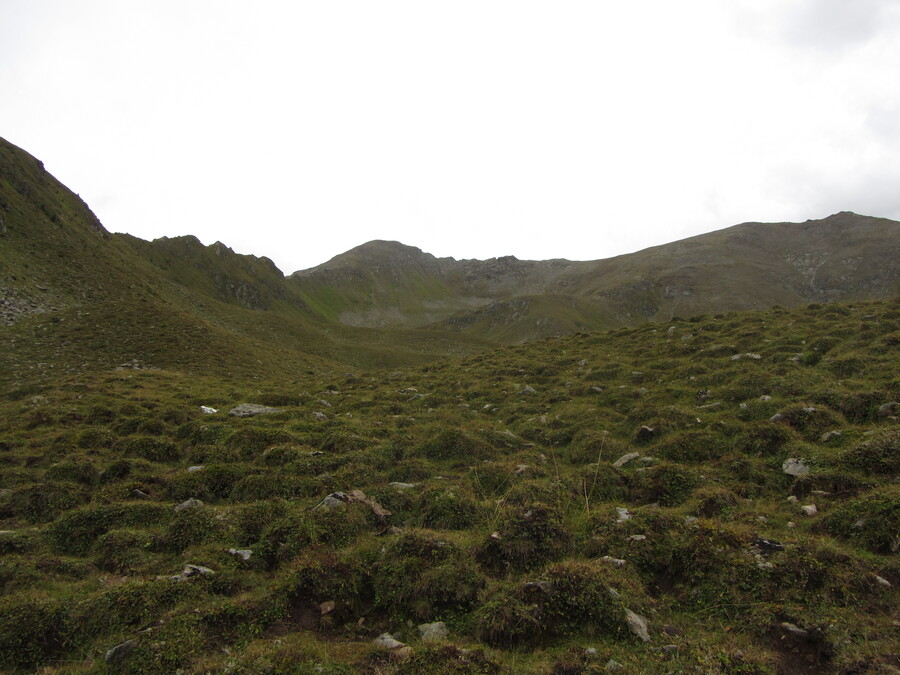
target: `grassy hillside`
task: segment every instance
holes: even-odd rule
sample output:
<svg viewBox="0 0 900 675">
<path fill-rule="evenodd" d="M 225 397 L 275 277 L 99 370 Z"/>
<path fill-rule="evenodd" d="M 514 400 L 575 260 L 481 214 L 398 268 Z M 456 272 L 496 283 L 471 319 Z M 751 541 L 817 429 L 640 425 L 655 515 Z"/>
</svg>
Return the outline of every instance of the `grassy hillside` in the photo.
<svg viewBox="0 0 900 675">
<path fill-rule="evenodd" d="M 167 368 L 61 374 L 27 386 L 5 387 L 0 402 L 0 667 L 6 672 L 81 673 L 576 673 L 609 672 L 706 674 L 887 673 L 896 672 L 900 526 L 900 404 L 900 303 L 896 300 L 714 315 L 547 340 L 401 369 L 345 372 L 287 370 L 255 379 Z M 258 403 L 278 410 L 247 419 L 226 413 L 239 403 Z M 447 637 L 424 639 L 418 626 L 443 621 Z"/>
</svg>

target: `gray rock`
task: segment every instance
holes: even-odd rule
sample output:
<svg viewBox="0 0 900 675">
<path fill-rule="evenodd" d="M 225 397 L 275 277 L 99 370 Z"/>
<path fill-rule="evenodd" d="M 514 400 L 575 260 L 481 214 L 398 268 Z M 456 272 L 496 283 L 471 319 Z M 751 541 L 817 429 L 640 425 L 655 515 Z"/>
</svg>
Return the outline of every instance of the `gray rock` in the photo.
<svg viewBox="0 0 900 675">
<path fill-rule="evenodd" d="M 636 535 L 631 535 L 627 538 L 631 541 L 637 542 L 641 541 L 645 541 L 648 537 L 646 535 L 638 534 L 634 534 Z"/>
<path fill-rule="evenodd" d="M 351 500 L 346 493 L 340 492 L 334 492 L 325 497 L 319 504 L 315 506 L 312 510 L 324 509 L 325 510 L 332 510 L 344 507 L 346 503 Z"/>
<path fill-rule="evenodd" d="M 525 395 L 535 394 L 536 390 L 532 387 L 530 385 L 526 385 L 519 393 Z"/>
<path fill-rule="evenodd" d="M 886 588 L 891 588 L 892 584 L 886 579 L 878 575 L 873 575 L 876 583 Z"/>
<path fill-rule="evenodd" d="M 802 476 L 808 474 L 810 470 L 808 466 L 800 459 L 796 458 L 787 458 L 782 465 L 782 469 L 785 474 L 797 477 L 798 476 Z"/>
<path fill-rule="evenodd" d="M 406 490 L 414 488 L 419 484 L 415 483 L 393 482 L 389 482 L 389 486 L 399 490 Z"/>
<path fill-rule="evenodd" d="M 817 514 L 818 510 L 815 504 L 808 504 L 810 505 L 805 505 L 801 507 L 801 511 L 808 516 L 813 516 Z"/>
<path fill-rule="evenodd" d="M 636 439 L 640 442 L 646 442 L 650 440 L 656 436 L 657 432 L 655 428 L 647 425 L 642 425 L 639 429 L 636 435 Z"/>
<path fill-rule="evenodd" d="M 106 651 L 105 656 L 105 662 L 112 664 L 117 663 L 123 660 L 134 650 L 138 643 L 138 639 L 130 639 L 113 647 Z"/>
<path fill-rule="evenodd" d="M 180 574 L 169 577 L 170 580 L 181 582 L 195 576 L 211 576 L 216 573 L 214 571 L 206 567 L 191 564 L 187 564 Z"/>
<path fill-rule="evenodd" d="M 252 555 L 252 550 L 248 549 L 237 549 L 231 548 L 227 551 L 232 555 L 237 556 L 241 558 L 245 561 L 249 561 Z"/>
<path fill-rule="evenodd" d="M 314 411 L 313 414 L 314 418 L 320 421 L 324 421 L 328 419 L 328 417 L 325 413 L 318 411 Z"/>
<path fill-rule="evenodd" d="M 191 473 L 200 471 L 204 469 L 206 467 L 203 465 L 195 465 L 187 468 L 187 472 L 191 472 Z"/>
<path fill-rule="evenodd" d="M 646 642 L 650 642 L 651 640 L 648 630 L 648 624 L 645 618 L 626 608 L 625 613 L 626 622 L 631 632 L 642 641 Z"/>
<path fill-rule="evenodd" d="M 900 403 L 896 402 L 891 402 L 881 405 L 878 410 L 877 414 L 882 417 L 887 417 L 892 415 L 896 413 L 900 407 Z"/>
<path fill-rule="evenodd" d="M 142 499 L 150 499 L 150 495 L 138 489 L 134 489 L 130 492 L 132 496 Z"/>
<path fill-rule="evenodd" d="M 611 563 L 616 566 L 624 566 L 627 562 L 623 559 L 616 558 L 606 555 L 600 559 Z"/>
<path fill-rule="evenodd" d="M 175 511 L 180 512 L 185 510 L 195 508 L 199 508 L 205 504 L 200 500 L 192 498 L 190 498 L 175 506 Z"/>
<path fill-rule="evenodd" d="M 803 638 L 808 637 L 808 632 L 805 630 L 800 628 L 794 624 L 787 622 L 782 622 L 780 625 L 783 630 L 788 633 L 796 637 L 801 637 Z"/>
<path fill-rule="evenodd" d="M 823 433 L 820 437 L 820 442 L 824 443 L 836 438 L 842 437 L 842 433 L 839 431 L 830 431 Z"/>
<path fill-rule="evenodd" d="M 731 361 L 736 361 L 743 358 L 748 359 L 757 360 L 761 359 L 761 355 L 754 353 L 743 353 L 741 354 L 736 354 L 731 357 Z"/>
<path fill-rule="evenodd" d="M 240 418 L 250 417 L 262 414 L 266 414 L 279 412 L 279 409 L 262 405 L 245 403 L 237 406 L 229 411 L 228 415 Z"/>
<path fill-rule="evenodd" d="M 619 468 L 632 461 L 640 457 L 640 453 L 636 452 L 632 452 L 626 454 L 622 456 L 614 462 L 613 461 L 612 467 Z"/>
<path fill-rule="evenodd" d="M 373 640 L 373 644 L 376 648 L 388 651 L 390 651 L 405 647 L 405 644 L 394 639 L 392 635 L 388 633 L 384 633 Z"/>
<path fill-rule="evenodd" d="M 617 517 L 617 522 L 624 522 L 628 520 L 632 517 L 630 513 L 627 508 L 621 507 L 616 507 Z"/>
<path fill-rule="evenodd" d="M 445 640 L 449 635 L 449 631 L 444 622 L 436 622 L 434 623 L 427 623 L 419 625 L 418 628 L 421 638 L 423 642 L 439 642 Z"/>
<path fill-rule="evenodd" d="M 610 659 L 605 666 L 605 670 L 610 672 L 617 671 L 625 670 L 625 666 L 618 662 L 612 659 Z"/>
</svg>

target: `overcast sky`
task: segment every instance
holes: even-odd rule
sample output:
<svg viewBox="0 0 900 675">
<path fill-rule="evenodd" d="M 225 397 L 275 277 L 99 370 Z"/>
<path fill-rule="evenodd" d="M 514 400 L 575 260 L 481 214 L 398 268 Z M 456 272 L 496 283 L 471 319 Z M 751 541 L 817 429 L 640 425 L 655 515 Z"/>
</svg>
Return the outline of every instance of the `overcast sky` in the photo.
<svg viewBox="0 0 900 675">
<path fill-rule="evenodd" d="M 0 135 L 44 161 L 48 170 L 85 199 L 108 229 L 149 239 L 193 233 L 208 245 L 219 239 L 239 252 L 268 256 L 286 273 L 316 265 L 370 239 L 395 239 L 440 256 L 600 259 L 747 221 L 807 220 L 843 210 L 900 219 L 900 0 L 556 0 L 316 0 L 236 2 L 228 0 L 0 0 Z"/>
</svg>

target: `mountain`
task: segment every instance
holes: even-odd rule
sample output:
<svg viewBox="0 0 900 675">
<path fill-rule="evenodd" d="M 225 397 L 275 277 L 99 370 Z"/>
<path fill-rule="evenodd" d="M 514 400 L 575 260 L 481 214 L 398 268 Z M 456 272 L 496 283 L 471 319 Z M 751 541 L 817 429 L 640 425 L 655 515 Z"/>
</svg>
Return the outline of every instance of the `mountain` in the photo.
<svg viewBox="0 0 900 675">
<path fill-rule="evenodd" d="M 575 262 L 564 260 L 522 261 L 510 256 L 485 261 L 439 258 L 396 242 L 374 241 L 338 256 L 323 265 L 290 275 L 308 306 L 322 316 L 348 325 L 429 328 L 474 333 L 506 343 L 593 329 L 600 329 L 691 315 L 866 298 L 888 298 L 900 293 L 900 222 L 845 212 L 803 223 L 748 223 L 606 260 Z"/>
<path fill-rule="evenodd" d="M 373 241 L 348 251 L 319 266 L 285 276 L 268 258 L 237 254 L 220 241 L 206 247 L 194 236 L 145 240 L 107 231 L 85 203 L 48 173 L 39 160 L 0 139 L 0 322 L 6 339 L 0 350 L 0 374 L 10 381 L 132 365 L 243 377 L 286 376 L 311 370 L 338 373 L 361 368 L 406 366 L 545 337 L 698 315 L 841 300 L 889 298 L 900 292 L 900 238 L 896 221 L 844 213 L 805 223 L 750 223 L 605 260 L 576 262 L 564 260 L 525 261 L 509 256 L 482 261 L 440 258 L 399 242 Z"/>
</svg>

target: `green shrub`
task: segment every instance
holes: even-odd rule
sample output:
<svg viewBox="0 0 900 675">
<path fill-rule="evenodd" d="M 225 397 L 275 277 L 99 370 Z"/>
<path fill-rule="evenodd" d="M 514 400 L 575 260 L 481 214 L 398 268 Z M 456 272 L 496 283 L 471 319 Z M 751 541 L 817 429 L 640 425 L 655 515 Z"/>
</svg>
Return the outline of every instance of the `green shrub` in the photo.
<svg viewBox="0 0 900 675">
<path fill-rule="evenodd" d="M 121 441 L 119 446 L 125 454 L 142 458 L 150 461 L 159 462 L 169 462 L 179 460 L 182 455 L 178 449 L 172 442 L 151 437 L 130 437 Z"/>
<path fill-rule="evenodd" d="M 139 572 L 146 563 L 146 549 L 151 542 L 150 536 L 145 532 L 130 530 L 121 530 L 113 529 L 100 536 L 94 546 L 95 556 L 95 562 L 98 568 L 105 571 L 123 575 L 129 575 Z"/>
<path fill-rule="evenodd" d="M 508 571 L 534 569 L 549 561 L 556 560 L 569 550 L 572 542 L 572 534 L 564 527 L 560 513 L 551 506 L 536 503 L 529 506 L 507 509 L 498 532 L 488 538 L 476 551 L 477 560 L 488 570 L 495 574 L 504 574 Z"/>
<path fill-rule="evenodd" d="M 92 428 L 79 430 L 75 437 L 75 446 L 81 449 L 95 449 L 112 447 L 115 438 L 110 432 L 104 429 Z"/>
<path fill-rule="evenodd" d="M 699 490 L 697 496 L 700 500 L 695 513 L 699 516 L 708 518 L 713 517 L 727 518 L 729 514 L 739 504 L 739 499 L 737 495 L 729 489 L 720 487 L 710 487 Z"/>
<path fill-rule="evenodd" d="M 831 534 L 848 540 L 872 552 L 884 554 L 896 553 L 900 544 L 900 488 L 892 486 L 881 490 L 877 490 L 853 500 L 829 513 L 823 520 L 823 526 Z"/>
<path fill-rule="evenodd" d="M 723 454 L 723 443 L 720 436 L 710 431 L 704 430 L 691 430 L 679 432 L 670 436 L 660 443 L 653 452 L 669 460 L 679 461 L 699 462 L 712 459 Z"/>
<path fill-rule="evenodd" d="M 21 518 L 27 522 L 34 524 L 46 522 L 53 520 L 63 512 L 89 501 L 88 491 L 84 487 L 69 483 L 46 482 L 15 488 L 9 497 L 5 506 L 0 508 L 0 514 Z"/>
<path fill-rule="evenodd" d="M 446 429 L 441 431 L 420 446 L 418 451 L 421 455 L 430 459 L 441 460 L 447 460 L 452 459 L 467 462 L 476 461 L 490 458 L 494 453 L 493 448 L 480 439 L 468 435 L 457 429 Z"/>
<path fill-rule="evenodd" d="M 482 514 L 477 502 L 470 496 L 454 489 L 446 489 L 437 488 L 427 490 L 422 494 L 419 511 L 422 525 L 427 528 L 434 529 L 465 529 L 475 524 L 480 518 Z"/>
<path fill-rule="evenodd" d="M 47 469 L 46 478 L 57 481 L 69 481 L 89 486 L 94 484 L 97 481 L 98 473 L 92 463 L 87 460 L 68 460 L 54 464 Z"/>
<path fill-rule="evenodd" d="M 68 614 L 65 601 L 23 596 L 8 596 L 0 600 L 0 665 L 8 672 L 14 670 L 33 671 L 55 659 L 65 651 L 69 629 Z"/>
<path fill-rule="evenodd" d="M 426 620 L 439 615 L 441 611 L 466 610 L 473 605 L 484 582 L 482 575 L 466 553 L 447 541 L 425 531 L 408 530 L 398 535 L 383 550 L 372 565 L 375 604 L 389 613 L 398 616 L 412 616 L 419 620 Z"/>
<path fill-rule="evenodd" d="M 84 556 L 90 551 L 99 537 L 115 527 L 132 526 L 143 526 L 165 522 L 171 517 L 172 512 L 171 507 L 149 503 L 134 503 L 136 504 L 89 506 L 69 511 L 63 515 L 47 529 L 47 537 L 56 550 L 66 554 Z"/>
<path fill-rule="evenodd" d="M 757 421 L 748 425 L 745 431 L 736 438 L 736 449 L 748 454 L 757 455 L 773 455 L 794 437 L 789 429 L 782 425 L 766 421 Z"/>
<path fill-rule="evenodd" d="M 695 472 L 683 465 L 666 463 L 649 468 L 632 476 L 628 491 L 630 500 L 645 503 L 658 503 L 662 506 L 676 506 L 682 504 L 688 499 L 699 482 Z"/>
<path fill-rule="evenodd" d="M 316 494 L 318 486 L 314 479 L 306 477 L 287 475 L 257 474 L 255 475 L 248 475 L 236 482 L 229 495 L 230 500 L 234 502 L 247 502 L 280 498 L 285 499 L 308 498 Z"/>
<path fill-rule="evenodd" d="M 176 512 L 169 522 L 168 527 L 157 542 L 157 547 L 163 550 L 180 552 L 190 547 L 213 541 L 228 539 L 230 532 L 225 522 L 218 518 L 215 510 L 207 506 L 200 506 Z"/>
<path fill-rule="evenodd" d="M 896 475 L 900 474 L 900 430 L 889 430 L 880 433 L 873 438 L 862 443 L 842 453 L 838 460 L 839 465 L 875 474 Z"/>
</svg>

